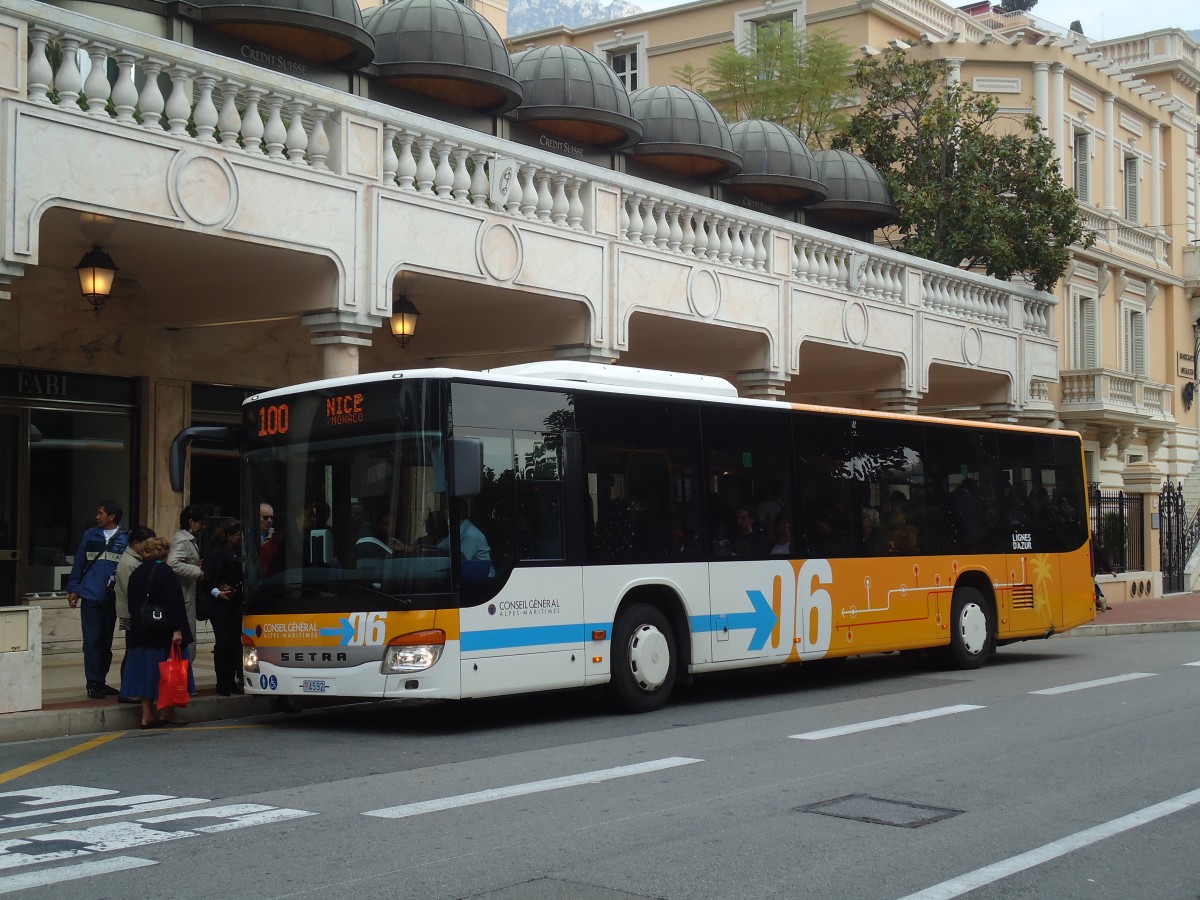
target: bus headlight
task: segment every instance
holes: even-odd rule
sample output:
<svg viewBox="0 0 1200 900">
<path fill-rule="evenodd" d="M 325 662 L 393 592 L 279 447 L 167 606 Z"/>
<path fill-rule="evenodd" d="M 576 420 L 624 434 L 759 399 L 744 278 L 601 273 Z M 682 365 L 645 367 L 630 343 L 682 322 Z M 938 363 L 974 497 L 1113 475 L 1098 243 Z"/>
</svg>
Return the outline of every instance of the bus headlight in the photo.
<svg viewBox="0 0 1200 900">
<path fill-rule="evenodd" d="M 382 668 L 383 674 L 398 674 L 422 671 L 430 668 L 439 660 L 445 644 L 445 632 L 439 629 L 402 634 L 390 641 L 383 660 Z"/>
<path fill-rule="evenodd" d="M 244 644 L 242 648 L 243 663 L 242 664 L 244 671 L 254 673 L 259 672 L 259 662 L 257 648 L 251 644 Z"/>
</svg>

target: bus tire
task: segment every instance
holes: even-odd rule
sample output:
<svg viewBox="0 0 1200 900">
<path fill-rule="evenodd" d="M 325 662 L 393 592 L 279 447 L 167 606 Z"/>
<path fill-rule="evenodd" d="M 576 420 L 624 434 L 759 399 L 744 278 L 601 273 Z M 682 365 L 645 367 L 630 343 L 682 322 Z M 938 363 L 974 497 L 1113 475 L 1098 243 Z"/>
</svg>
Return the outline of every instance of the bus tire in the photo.
<svg viewBox="0 0 1200 900">
<path fill-rule="evenodd" d="M 675 683 L 677 658 L 673 632 L 665 616 L 656 607 L 643 603 L 636 603 L 621 612 L 614 626 L 612 645 L 612 671 L 608 694 L 610 702 L 624 712 L 641 713 L 660 709 L 667 701 Z"/>
<path fill-rule="evenodd" d="M 995 645 L 995 630 L 991 608 L 979 590 L 972 587 L 960 587 L 954 591 L 950 623 L 951 635 L 949 650 L 949 661 L 958 669 L 974 669 L 980 667 L 987 659 Z"/>
</svg>

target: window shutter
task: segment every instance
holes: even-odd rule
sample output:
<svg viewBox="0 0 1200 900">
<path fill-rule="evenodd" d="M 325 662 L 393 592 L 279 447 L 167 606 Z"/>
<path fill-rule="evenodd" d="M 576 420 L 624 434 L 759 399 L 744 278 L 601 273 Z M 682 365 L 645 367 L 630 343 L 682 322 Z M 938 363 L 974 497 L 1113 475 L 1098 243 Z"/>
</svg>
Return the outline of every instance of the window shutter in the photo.
<svg viewBox="0 0 1200 900">
<path fill-rule="evenodd" d="M 1132 317 L 1132 347 L 1133 353 L 1132 360 L 1133 364 L 1132 371 L 1136 374 L 1142 375 L 1146 374 L 1145 355 L 1145 315 L 1140 312 L 1133 312 Z"/>
<path fill-rule="evenodd" d="M 1125 165 L 1125 218 L 1132 222 L 1137 222 L 1139 218 L 1139 212 L 1138 208 L 1139 198 L 1138 159 L 1134 157 L 1126 158 Z"/>
<path fill-rule="evenodd" d="M 1090 170 L 1090 160 L 1088 136 L 1084 134 L 1077 134 L 1074 140 L 1074 163 L 1075 193 L 1080 200 L 1088 203 L 1090 196 L 1089 178 Z"/>
<path fill-rule="evenodd" d="M 1097 364 L 1096 329 L 1096 304 L 1094 298 L 1081 298 L 1080 304 L 1082 333 L 1081 338 L 1081 358 L 1082 368 L 1095 368 Z"/>
</svg>

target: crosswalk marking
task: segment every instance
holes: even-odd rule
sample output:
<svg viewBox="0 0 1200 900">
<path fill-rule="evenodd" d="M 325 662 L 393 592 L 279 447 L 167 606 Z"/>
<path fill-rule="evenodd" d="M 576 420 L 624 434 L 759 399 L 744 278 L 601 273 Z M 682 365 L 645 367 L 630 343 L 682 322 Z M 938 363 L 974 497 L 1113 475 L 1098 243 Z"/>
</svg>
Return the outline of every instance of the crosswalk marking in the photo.
<svg viewBox="0 0 1200 900">
<path fill-rule="evenodd" d="M 403 818 L 535 793 L 560 789 L 578 785 L 595 783 L 688 765 L 704 761 L 696 758 L 671 757 L 652 761 L 505 787 L 398 806 L 368 811 L 364 815 L 382 818 Z"/>
<path fill-rule="evenodd" d="M 104 859 L 20 874 L 0 877 L 0 894 L 6 894 L 99 875 L 157 865 L 155 861 L 129 857 L 116 856 Z"/>
<path fill-rule="evenodd" d="M 1154 673 L 1135 672 L 1122 675 L 1071 684 L 1028 692 L 1034 695 L 1054 695 L 1082 690 L 1124 682 L 1149 677 L 1153 677 Z"/>
<path fill-rule="evenodd" d="M 792 735 L 788 738 L 803 740 L 820 740 L 929 719 L 969 711 L 986 708 L 984 706 L 965 704 L 960 704 L 889 717 Z"/>
</svg>

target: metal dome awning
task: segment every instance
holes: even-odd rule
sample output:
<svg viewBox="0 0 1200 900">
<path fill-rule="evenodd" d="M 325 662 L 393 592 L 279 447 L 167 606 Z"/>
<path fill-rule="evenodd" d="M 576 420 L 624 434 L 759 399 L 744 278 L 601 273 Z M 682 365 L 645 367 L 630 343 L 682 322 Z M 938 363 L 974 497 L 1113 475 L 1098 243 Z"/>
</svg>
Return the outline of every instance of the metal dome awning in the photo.
<svg viewBox="0 0 1200 900">
<path fill-rule="evenodd" d="M 821 180 L 818 164 L 804 142 L 795 134 L 783 126 L 766 120 L 748 120 L 731 125 L 730 130 L 734 148 L 742 159 L 742 172 L 727 179 L 727 183 L 745 195 L 770 203 L 812 204 L 824 200 L 829 191 Z"/>
<path fill-rule="evenodd" d="M 260 0 L 237 2 L 230 0 L 189 0 L 189 4 L 199 14 L 191 16 L 208 28 L 259 45 L 311 61 L 353 71 L 369 63 L 374 56 L 374 41 L 364 26 L 356 0 Z"/>
<path fill-rule="evenodd" d="M 382 81 L 407 91 L 482 113 L 497 114 L 513 109 L 522 101 L 523 93 L 520 83 L 513 77 L 511 60 L 502 38 L 491 23 L 478 12 L 455 0 L 394 0 L 367 11 L 363 22 L 374 40 L 375 52 L 372 72 Z"/>
<path fill-rule="evenodd" d="M 631 97 L 631 110 L 643 127 L 643 140 L 628 151 L 629 155 L 646 164 L 694 178 L 706 180 L 718 180 L 738 174 L 742 168 L 742 159 L 734 149 L 728 126 L 713 105 L 696 93 L 677 86 L 656 86 L 635 91 Z"/>
</svg>

